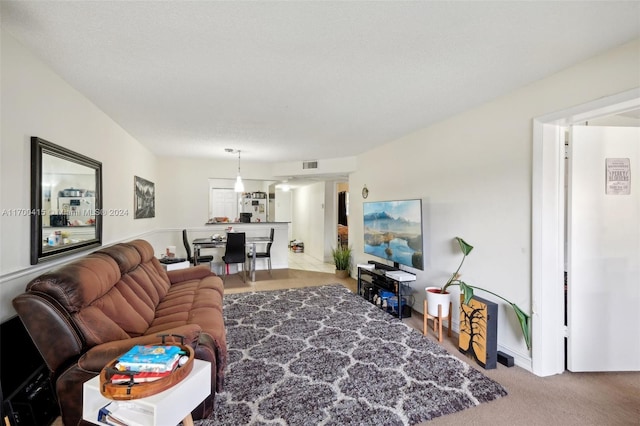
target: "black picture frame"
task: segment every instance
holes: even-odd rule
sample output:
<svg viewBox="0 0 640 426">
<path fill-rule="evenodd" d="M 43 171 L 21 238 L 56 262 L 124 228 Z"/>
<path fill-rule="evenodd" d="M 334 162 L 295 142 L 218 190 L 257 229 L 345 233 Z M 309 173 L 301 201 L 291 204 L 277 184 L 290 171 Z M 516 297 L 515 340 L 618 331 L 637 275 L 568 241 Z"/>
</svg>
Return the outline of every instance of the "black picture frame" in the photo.
<svg viewBox="0 0 640 426">
<path fill-rule="evenodd" d="M 138 176 L 134 176 L 134 219 L 152 218 L 155 217 L 155 184 L 152 182 Z"/>
</svg>

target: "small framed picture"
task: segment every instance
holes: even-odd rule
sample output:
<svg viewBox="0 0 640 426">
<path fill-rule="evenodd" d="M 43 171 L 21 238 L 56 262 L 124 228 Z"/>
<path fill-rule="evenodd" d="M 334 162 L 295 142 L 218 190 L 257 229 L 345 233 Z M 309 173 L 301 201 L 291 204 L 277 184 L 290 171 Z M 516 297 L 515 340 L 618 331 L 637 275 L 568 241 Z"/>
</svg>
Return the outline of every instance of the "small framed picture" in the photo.
<svg viewBox="0 0 640 426">
<path fill-rule="evenodd" d="M 151 218 L 155 217 L 155 187 L 154 183 L 140 177 L 134 175 L 134 210 L 135 212 L 134 219 Z"/>
</svg>

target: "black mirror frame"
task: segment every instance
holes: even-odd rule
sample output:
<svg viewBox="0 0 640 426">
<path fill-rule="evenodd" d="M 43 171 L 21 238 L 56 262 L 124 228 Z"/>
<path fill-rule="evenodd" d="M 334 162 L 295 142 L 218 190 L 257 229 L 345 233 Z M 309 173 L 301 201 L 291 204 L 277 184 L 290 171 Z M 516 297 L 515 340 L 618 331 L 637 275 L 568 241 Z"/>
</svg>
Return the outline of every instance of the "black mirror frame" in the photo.
<svg viewBox="0 0 640 426">
<path fill-rule="evenodd" d="M 102 245 L 102 163 L 37 137 L 31 137 L 31 229 L 30 260 L 32 265 L 46 260 L 50 260 L 69 255 L 85 250 Z M 94 169 L 95 173 L 95 207 L 96 211 L 95 220 L 95 238 L 72 244 L 65 245 L 55 249 L 43 250 L 43 226 L 42 219 L 44 210 L 43 201 L 42 176 L 43 178 L 42 161 L 43 154 L 47 154 Z"/>
</svg>

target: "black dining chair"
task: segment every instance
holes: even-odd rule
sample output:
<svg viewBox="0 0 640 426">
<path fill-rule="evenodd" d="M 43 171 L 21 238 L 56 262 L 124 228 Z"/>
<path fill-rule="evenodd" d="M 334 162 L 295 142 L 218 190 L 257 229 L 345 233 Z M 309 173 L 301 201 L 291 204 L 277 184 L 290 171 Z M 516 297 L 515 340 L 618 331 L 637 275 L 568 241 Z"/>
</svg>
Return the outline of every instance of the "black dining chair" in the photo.
<svg viewBox="0 0 640 426">
<path fill-rule="evenodd" d="M 183 228 L 182 236 L 183 234 L 183 242 L 189 262 L 194 265 L 194 258 L 192 255 L 190 242 L 187 235 L 187 230 Z M 211 263 L 214 258 L 212 255 L 199 255 L 197 258 L 197 263 Z"/>
<path fill-rule="evenodd" d="M 227 232 L 227 237 L 225 253 L 222 257 L 226 267 L 226 271 L 225 276 L 229 274 L 229 264 L 242 264 L 243 276 L 243 282 L 246 282 L 246 234 L 243 232 Z"/>
<path fill-rule="evenodd" d="M 270 239 L 268 243 L 267 242 L 265 251 L 261 252 L 257 251 L 255 255 L 256 259 L 267 259 L 268 265 L 269 274 L 271 275 L 272 271 L 271 258 L 271 248 L 274 238 L 274 228 L 271 228 L 270 233 Z"/>
</svg>

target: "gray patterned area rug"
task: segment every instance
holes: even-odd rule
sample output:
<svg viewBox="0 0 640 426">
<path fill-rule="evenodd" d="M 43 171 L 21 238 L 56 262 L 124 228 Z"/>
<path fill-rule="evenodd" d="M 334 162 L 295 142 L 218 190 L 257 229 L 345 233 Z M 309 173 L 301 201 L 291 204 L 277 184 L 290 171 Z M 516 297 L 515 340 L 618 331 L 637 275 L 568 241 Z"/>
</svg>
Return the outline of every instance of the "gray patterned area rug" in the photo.
<svg viewBox="0 0 640 426">
<path fill-rule="evenodd" d="M 199 426 L 218 425 L 410 425 L 465 409 L 506 395 L 504 388 L 417 331 L 340 285 L 226 295 L 224 300 L 229 356 L 225 379 L 225 392 L 216 395 L 215 410 L 210 418 L 194 422 Z"/>
</svg>

